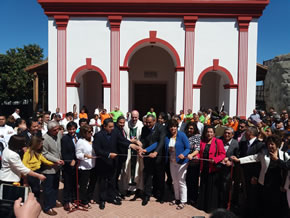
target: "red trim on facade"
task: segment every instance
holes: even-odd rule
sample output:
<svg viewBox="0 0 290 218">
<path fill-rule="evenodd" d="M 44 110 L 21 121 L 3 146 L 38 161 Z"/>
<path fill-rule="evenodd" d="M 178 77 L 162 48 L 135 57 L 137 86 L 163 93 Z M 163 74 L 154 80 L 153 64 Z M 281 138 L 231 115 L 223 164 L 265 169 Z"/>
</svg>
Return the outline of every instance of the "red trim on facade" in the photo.
<svg viewBox="0 0 290 218">
<path fill-rule="evenodd" d="M 150 31 L 149 34 L 150 43 L 156 43 L 156 41 L 157 31 Z"/>
<path fill-rule="evenodd" d="M 232 86 L 235 85 L 231 74 L 227 69 L 223 67 L 218 65 L 219 64 L 219 60 L 218 59 L 214 59 L 213 62 L 213 66 L 209 67 L 202 71 L 198 78 L 197 82 L 198 83 L 194 85 L 202 85 L 201 80 L 202 82 L 202 78 L 206 75 L 205 74 L 211 71 L 221 71 L 225 73 L 228 78 L 230 83 L 228 84 Z"/>
<path fill-rule="evenodd" d="M 177 67 L 176 66 L 175 71 L 185 71 L 185 67 Z"/>
<path fill-rule="evenodd" d="M 199 89 L 203 86 L 200 84 L 193 84 L 192 87 L 194 89 Z"/>
<path fill-rule="evenodd" d="M 269 4 L 269 0 L 227 0 L 229 1 L 222 0 L 210 1 L 194 0 L 196 1 L 188 0 L 121 0 L 123 1 L 117 0 L 38 0 L 38 1 L 44 9 L 46 15 L 50 16 L 65 14 L 72 16 L 85 17 L 92 16 L 96 17 L 97 16 L 109 16 L 113 15 L 131 17 L 181 17 L 188 16 L 211 17 L 230 17 L 245 16 L 260 17 L 265 7 Z"/>
<path fill-rule="evenodd" d="M 69 16 L 65 15 L 55 15 L 54 18 L 58 30 L 65 30 L 67 26 L 69 20 Z"/>
<path fill-rule="evenodd" d="M 122 16 L 108 16 L 108 19 L 110 23 L 111 30 L 114 31 L 119 31 L 120 29 L 120 25 L 122 20 Z"/>
<path fill-rule="evenodd" d="M 238 88 L 238 84 L 225 84 L 224 87 L 224 89 L 237 89 Z"/>
<path fill-rule="evenodd" d="M 239 31 L 242 32 L 248 32 L 249 25 L 250 21 L 251 23 L 252 17 L 238 17 Z"/>
<path fill-rule="evenodd" d="M 92 69 L 92 62 L 91 58 L 86 58 L 86 63 L 87 69 Z"/>
<path fill-rule="evenodd" d="M 80 87 L 80 83 L 74 82 L 66 82 L 66 87 Z"/>
<path fill-rule="evenodd" d="M 239 28 L 239 41 L 238 62 L 238 83 L 239 85 L 237 95 L 237 115 L 241 117 L 242 116 L 246 116 L 247 110 L 247 87 L 248 65 L 248 32 L 249 24 L 252 19 L 252 17 L 240 17 L 238 18 Z"/>
<path fill-rule="evenodd" d="M 85 65 L 78 67 L 73 73 L 70 82 L 67 82 L 66 85 L 70 87 L 80 87 L 71 84 L 79 84 L 76 82 L 76 78 L 79 73 L 85 70 L 90 70 L 95 71 L 100 74 L 101 78 L 102 76 L 103 84 L 102 82 L 103 87 L 107 87 L 110 86 L 110 83 L 108 83 L 105 73 L 98 67 L 91 64 L 91 58 L 86 58 L 86 65 Z"/>
<path fill-rule="evenodd" d="M 193 92 L 192 87 L 194 75 L 194 59 L 195 39 L 195 28 L 198 17 L 196 16 L 184 16 L 185 34 L 185 58 L 184 63 L 185 67 L 184 76 L 184 87 L 183 110 L 186 111 L 189 109 L 193 109 Z"/>
<path fill-rule="evenodd" d="M 130 68 L 129 67 L 120 66 L 120 71 L 128 71 L 128 73 Z"/>
<path fill-rule="evenodd" d="M 111 28 L 110 39 L 110 44 L 111 48 L 110 52 L 111 52 L 110 56 L 111 76 L 111 81 L 112 87 L 111 85 L 110 102 L 110 110 L 112 111 L 115 106 L 119 106 L 120 108 L 120 25 L 122 20 L 122 16 L 109 16 L 108 19 L 110 23 Z"/>
<path fill-rule="evenodd" d="M 213 62 L 213 70 L 216 71 L 218 70 L 219 63 L 219 59 L 214 59 Z"/>
<path fill-rule="evenodd" d="M 67 56 L 66 52 L 67 48 L 67 39 L 66 30 L 69 19 L 69 16 L 65 15 L 56 15 L 54 17 L 57 29 L 57 107 L 59 107 L 61 112 L 64 113 L 67 111 L 67 92 L 66 88 L 67 62 Z"/>
<path fill-rule="evenodd" d="M 195 29 L 197 19 L 198 21 L 198 16 L 184 16 L 184 20 L 185 30 L 188 31 L 194 31 Z"/>
<path fill-rule="evenodd" d="M 129 60 L 137 50 L 138 47 L 145 43 L 159 43 L 163 45 L 169 49 L 171 53 L 174 57 L 176 62 L 176 66 L 177 68 L 181 67 L 181 64 L 179 56 L 177 52 L 173 46 L 168 42 L 159 38 L 155 37 L 157 38 L 152 37 L 151 39 L 150 37 L 141 40 L 137 42 L 132 46 L 131 47 L 126 54 L 123 64 L 124 65 L 120 67 L 123 68 L 123 69 L 129 66 Z M 155 31 L 150 31 L 149 34 L 154 35 L 154 32 L 157 32 Z"/>
</svg>

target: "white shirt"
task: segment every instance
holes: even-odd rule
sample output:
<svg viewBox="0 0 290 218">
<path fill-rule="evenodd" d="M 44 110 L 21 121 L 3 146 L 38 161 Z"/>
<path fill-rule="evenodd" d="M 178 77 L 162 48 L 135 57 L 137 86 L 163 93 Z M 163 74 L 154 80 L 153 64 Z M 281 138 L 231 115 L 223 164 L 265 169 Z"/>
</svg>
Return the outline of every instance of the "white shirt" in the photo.
<svg viewBox="0 0 290 218">
<path fill-rule="evenodd" d="M 175 150 L 176 138 L 170 138 L 169 144 L 168 147 L 169 145 L 170 160 L 172 162 L 176 162 L 176 154 Z"/>
<path fill-rule="evenodd" d="M 76 158 L 80 160 L 79 169 L 85 170 L 89 170 L 95 167 L 95 159 L 89 159 L 84 157 L 85 154 L 92 155 L 90 156 L 95 156 L 95 154 L 94 150 L 92 146 L 92 144 L 90 144 L 90 142 L 85 139 L 81 138 L 82 139 L 79 139 L 76 145 Z"/>
<path fill-rule="evenodd" d="M 248 144 L 248 148 L 251 147 L 251 146 L 256 139 L 256 137 L 255 137 L 251 139 L 250 139 Z"/>
<path fill-rule="evenodd" d="M 19 118 L 21 118 L 19 114 L 15 112 L 11 115 L 13 116 L 15 120 Z"/>
<path fill-rule="evenodd" d="M 93 126 L 93 134 L 94 134 L 100 131 L 101 128 L 100 127 L 95 125 L 97 121 L 97 124 L 100 125 L 101 125 L 101 120 L 99 119 L 96 121 L 93 117 L 88 124 Z"/>
<path fill-rule="evenodd" d="M 198 129 L 200 133 L 201 136 L 204 128 L 204 126 L 201 122 L 197 122 L 196 124 Z"/>
<path fill-rule="evenodd" d="M 15 133 L 14 129 L 10 126 L 6 125 L 2 126 L 0 128 L 0 137 L 4 139 L 7 144 L 8 144 L 9 141 L 11 136 L 15 134 Z"/>
<path fill-rule="evenodd" d="M 24 166 L 19 155 L 15 152 L 6 147 L 3 151 L 2 156 L 2 167 L 0 171 L 0 179 L 1 181 L 12 182 L 19 182 L 21 177 L 21 174 L 26 175 L 30 172 L 30 171 L 31 170 Z"/>
</svg>

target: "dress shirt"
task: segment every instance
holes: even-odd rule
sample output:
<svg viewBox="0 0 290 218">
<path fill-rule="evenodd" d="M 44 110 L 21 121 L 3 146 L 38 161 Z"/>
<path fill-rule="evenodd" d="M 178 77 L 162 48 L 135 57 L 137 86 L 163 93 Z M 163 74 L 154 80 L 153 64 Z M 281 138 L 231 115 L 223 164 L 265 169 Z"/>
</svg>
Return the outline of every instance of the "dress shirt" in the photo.
<svg viewBox="0 0 290 218">
<path fill-rule="evenodd" d="M 226 153 L 227 151 L 228 150 L 230 145 L 232 141 L 232 139 L 231 139 L 227 142 L 224 141 L 224 147 Z"/>
<path fill-rule="evenodd" d="M 256 137 L 253 138 L 248 141 L 248 148 L 251 147 L 251 146 L 256 139 Z"/>
<path fill-rule="evenodd" d="M 12 115 L 16 121 L 18 118 L 21 118 L 18 113 L 14 112 Z"/>
<path fill-rule="evenodd" d="M 31 170 L 24 166 L 19 155 L 15 152 L 6 147 L 3 151 L 2 156 L 2 167 L 0 171 L 0 181 L 11 182 L 19 182 L 21 177 L 21 174 L 26 175 L 30 172 L 30 171 Z"/>
<path fill-rule="evenodd" d="M 6 125 L 2 126 L 0 126 L 0 137 L 4 139 L 7 144 L 8 144 L 9 141 L 11 136 L 15 134 L 15 133 L 14 129 L 10 126 Z"/>
<path fill-rule="evenodd" d="M 95 152 L 92 146 L 92 144 L 90 144 L 90 142 L 85 139 L 81 138 L 82 139 L 79 139 L 76 145 L 76 158 L 80 160 L 79 169 L 85 170 L 89 170 L 95 167 L 95 159 L 93 158 L 94 159 L 85 158 L 85 154 L 93 156 L 95 156 Z"/>
</svg>

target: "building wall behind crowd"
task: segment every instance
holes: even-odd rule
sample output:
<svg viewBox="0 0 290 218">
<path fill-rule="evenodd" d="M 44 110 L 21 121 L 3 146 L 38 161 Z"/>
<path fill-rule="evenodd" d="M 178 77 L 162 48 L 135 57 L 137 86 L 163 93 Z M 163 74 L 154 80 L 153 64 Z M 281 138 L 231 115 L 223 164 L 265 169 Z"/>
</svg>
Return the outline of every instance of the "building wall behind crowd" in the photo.
<svg viewBox="0 0 290 218">
<path fill-rule="evenodd" d="M 91 60 L 89 64 L 98 67 L 104 74 L 109 84 L 111 80 L 111 58 L 110 23 L 106 17 L 91 18 L 81 17 L 70 17 L 66 29 L 66 41 L 67 45 L 66 60 L 66 81 L 70 82 L 73 74 L 77 69 L 88 64 L 87 57 Z M 226 69 L 230 72 L 234 84 L 238 84 L 238 75 L 239 29 L 237 19 L 233 18 L 199 18 L 196 23 L 195 31 L 194 56 L 194 73 L 193 84 L 197 84 L 200 74 L 207 68 L 213 66 L 213 60 L 218 60 L 218 65 Z M 181 66 L 185 66 L 185 30 L 182 18 L 131 18 L 123 17 L 120 26 L 120 66 L 123 66 L 124 60 L 129 49 L 137 42 L 150 36 L 150 31 L 156 31 L 156 37 L 168 42 L 175 49 L 180 61 Z M 232 116 L 237 114 L 237 88 L 224 89 L 222 85 L 229 84 L 229 77 L 223 72 L 219 71 L 215 72 L 218 76 L 219 89 L 214 89 L 214 86 L 206 86 L 208 90 L 197 88 L 184 91 L 184 72 L 174 72 L 173 80 L 167 79 L 167 90 L 174 90 L 174 92 L 168 92 L 167 111 L 179 112 L 184 107 L 184 92 L 193 92 L 193 102 L 192 109 L 196 112 L 202 107 L 201 102 L 209 95 L 215 95 L 207 99 L 214 99 L 217 105 L 211 105 L 211 107 L 217 106 L 221 108 L 223 104 L 225 109 Z M 98 80 L 98 90 L 102 90 L 102 97 L 100 101 L 99 95 L 90 95 L 90 89 L 84 89 L 83 75 L 89 71 L 85 70 L 76 75 L 76 82 L 81 85 L 77 87 L 66 87 L 66 107 L 69 112 L 75 103 L 79 108 L 88 104 L 86 99 L 99 99 L 92 102 L 90 107 L 103 107 L 109 109 L 115 106 L 110 104 L 111 100 L 111 88 L 107 87 L 101 88 L 100 84 L 101 76 Z M 257 40 L 257 19 L 252 19 L 249 25 L 248 40 L 248 65 L 246 103 L 247 107 L 246 116 L 250 116 L 252 108 L 255 108 Z M 57 106 L 57 28 L 54 20 L 49 17 L 49 110 L 53 111 Z M 125 112 L 134 109 L 132 103 L 132 83 L 129 72 L 125 70 L 120 70 L 120 109 Z M 155 43 L 154 45 L 167 51 L 176 67 L 176 56 L 166 47 L 161 44 Z M 126 64 L 130 67 L 130 61 L 138 51 L 149 44 L 142 44 L 133 53 Z M 151 66 L 148 70 L 158 71 Z M 92 80 L 86 79 L 91 81 L 90 87 L 94 88 Z M 213 73 L 209 71 L 204 78 Z M 89 74 L 99 74 L 93 71 Z M 214 76 L 209 78 L 216 80 Z M 137 78 L 141 80 L 142 76 Z M 158 81 L 163 79 L 157 78 Z"/>
</svg>

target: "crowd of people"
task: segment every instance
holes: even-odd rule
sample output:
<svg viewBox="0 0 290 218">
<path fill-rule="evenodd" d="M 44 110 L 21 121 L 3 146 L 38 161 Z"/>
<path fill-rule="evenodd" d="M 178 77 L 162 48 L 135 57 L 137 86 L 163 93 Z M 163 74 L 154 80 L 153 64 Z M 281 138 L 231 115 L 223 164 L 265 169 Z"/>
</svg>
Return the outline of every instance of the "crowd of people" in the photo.
<svg viewBox="0 0 290 218">
<path fill-rule="evenodd" d="M 98 203 L 101 210 L 105 208 L 106 202 L 121 206 L 123 198 L 132 196 L 131 201 L 141 198 L 143 206 L 147 205 L 152 197 L 162 204 L 167 202 L 178 210 L 182 210 L 187 204 L 209 213 L 218 208 L 224 208 L 232 211 L 242 217 L 289 217 L 290 197 L 290 163 L 289 159 L 290 149 L 290 123 L 286 109 L 279 114 L 271 107 L 268 112 L 254 110 L 247 120 L 236 116 L 230 117 L 227 112 L 214 109 L 202 110 L 194 113 L 189 109 L 186 114 L 181 110 L 179 114 L 163 113 L 155 114 L 153 107 L 141 118 L 138 111 L 134 110 L 125 114 L 117 107 L 109 113 L 104 109 L 96 109 L 91 120 L 85 106 L 78 112 L 60 113 L 59 108 L 53 113 L 49 112 L 39 113 L 27 120 L 22 119 L 18 108 L 8 119 L 0 113 L 0 151 L 1 161 L 0 184 L 18 184 L 30 186 L 38 202 L 43 197 L 42 209 L 47 215 L 56 215 L 55 207 L 62 207 L 69 212 L 79 205 L 85 209 L 90 209 L 92 204 Z M 62 202 L 57 200 L 60 180 L 64 185 Z"/>
</svg>

